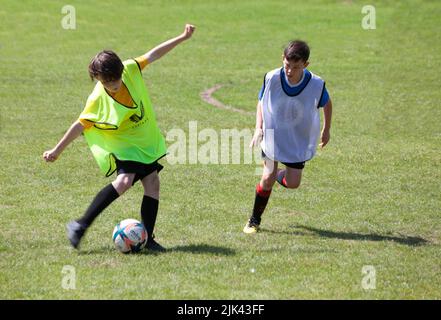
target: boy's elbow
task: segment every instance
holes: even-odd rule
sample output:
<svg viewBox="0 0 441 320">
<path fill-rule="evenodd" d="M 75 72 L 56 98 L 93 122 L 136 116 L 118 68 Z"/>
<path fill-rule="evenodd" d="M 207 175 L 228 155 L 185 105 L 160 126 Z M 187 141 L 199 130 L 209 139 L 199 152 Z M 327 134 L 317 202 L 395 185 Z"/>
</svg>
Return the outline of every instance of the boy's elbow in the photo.
<svg viewBox="0 0 441 320">
<path fill-rule="evenodd" d="M 83 123 L 79 120 L 78 120 L 74 123 L 73 127 L 74 126 L 76 131 L 80 134 L 85 130 L 85 127 Z"/>
</svg>

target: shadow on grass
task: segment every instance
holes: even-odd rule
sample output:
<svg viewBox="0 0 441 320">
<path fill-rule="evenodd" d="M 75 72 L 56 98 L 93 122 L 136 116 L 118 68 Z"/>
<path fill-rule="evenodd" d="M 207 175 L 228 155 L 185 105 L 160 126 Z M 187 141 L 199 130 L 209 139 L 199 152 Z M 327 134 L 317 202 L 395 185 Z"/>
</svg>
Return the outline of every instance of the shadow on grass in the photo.
<svg viewBox="0 0 441 320">
<path fill-rule="evenodd" d="M 205 244 L 193 244 L 181 246 L 170 247 L 164 252 L 160 252 L 148 250 L 145 249 L 138 253 L 142 255 L 160 255 L 175 252 L 182 252 L 196 254 L 207 254 L 221 255 L 228 256 L 236 254 L 235 250 L 225 247 L 214 246 Z M 85 249 L 81 250 L 81 248 L 78 252 L 79 255 L 88 255 L 107 254 L 116 252 L 116 248 L 109 246 L 102 246 L 104 247 L 89 249 L 90 250 Z"/>
<path fill-rule="evenodd" d="M 389 241 L 396 242 L 400 244 L 411 246 L 420 246 L 425 245 L 430 243 L 429 241 L 423 238 L 403 235 L 401 236 L 392 236 L 377 234 L 368 234 L 349 232 L 339 232 L 327 230 L 319 229 L 311 227 L 299 225 L 293 225 L 295 226 L 290 226 L 291 228 L 302 229 L 308 232 L 300 231 L 295 231 L 290 234 L 305 235 L 312 233 L 322 237 L 338 239 L 346 240 L 369 241 Z"/>
<path fill-rule="evenodd" d="M 192 245 L 187 245 L 174 247 L 170 248 L 169 251 L 176 252 L 183 252 L 197 254 L 203 254 L 207 253 L 211 254 L 228 256 L 236 254 L 236 251 L 230 248 L 210 245 L 204 244 L 190 244 Z"/>
</svg>

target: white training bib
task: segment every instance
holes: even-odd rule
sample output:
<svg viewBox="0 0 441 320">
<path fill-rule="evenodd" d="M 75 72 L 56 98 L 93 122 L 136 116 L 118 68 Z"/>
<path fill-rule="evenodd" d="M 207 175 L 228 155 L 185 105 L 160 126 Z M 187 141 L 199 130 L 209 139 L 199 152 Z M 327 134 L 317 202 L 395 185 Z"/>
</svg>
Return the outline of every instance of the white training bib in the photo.
<svg viewBox="0 0 441 320">
<path fill-rule="evenodd" d="M 264 136 L 261 145 L 263 151 L 269 158 L 276 161 L 292 163 L 310 160 L 315 155 L 318 141 L 320 134 L 320 115 L 318 105 L 324 89 L 325 82 L 319 77 L 310 72 L 311 76 L 304 81 L 308 81 L 305 87 L 298 94 L 290 96 L 288 91 L 283 87 L 282 80 L 283 73 L 281 68 L 268 72 L 265 78 L 265 87 L 261 101 L 262 105 L 263 127 Z"/>
</svg>

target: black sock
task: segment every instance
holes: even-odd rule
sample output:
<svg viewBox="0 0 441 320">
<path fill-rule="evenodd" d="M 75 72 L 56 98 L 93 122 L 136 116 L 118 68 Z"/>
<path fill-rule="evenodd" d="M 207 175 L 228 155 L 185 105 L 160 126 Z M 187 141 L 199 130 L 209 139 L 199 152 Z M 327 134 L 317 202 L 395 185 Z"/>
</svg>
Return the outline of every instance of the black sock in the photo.
<svg viewBox="0 0 441 320">
<path fill-rule="evenodd" d="M 77 222 L 86 228 L 90 226 L 96 217 L 109 205 L 116 199 L 120 196 L 111 183 L 109 184 L 100 191 L 96 196 L 85 213 L 82 218 L 80 218 Z"/>
<path fill-rule="evenodd" d="M 254 204 L 253 211 L 251 218 L 252 221 L 258 224 L 260 224 L 261 220 L 261 217 L 265 209 L 269 199 L 269 197 L 271 193 L 271 189 L 269 190 L 263 190 L 259 183 L 256 187 L 256 191 L 255 200 Z"/>
<path fill-rule="evenodd" d="M 153 236 L 153 232 L 156 220 L 158 209 L 159 204 L 159 200 L 153 198 L 148 196 L 144 195 L 141 207 L 141 215 L 143 224 L 147 231 L 148 235 L 148 240 L 151 240 Z"/>
</svg>

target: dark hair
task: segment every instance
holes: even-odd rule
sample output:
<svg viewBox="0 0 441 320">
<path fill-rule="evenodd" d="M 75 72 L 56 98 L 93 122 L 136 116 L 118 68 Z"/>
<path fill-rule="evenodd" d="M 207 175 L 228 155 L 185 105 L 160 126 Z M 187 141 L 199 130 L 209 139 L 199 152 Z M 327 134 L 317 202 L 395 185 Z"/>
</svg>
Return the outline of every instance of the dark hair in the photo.
<svg viewBox="0 0 441 320">
<path fill-rule="evenodd" d="M 91 61 L 88 68 L 90 76 L 92 80 L 98 76 L 101 76 L 103 80 L 107 81 L 111 81 L 120 79 L 123 71 L 124 66 L 122 62 L 115 52 L 108 50 L 103 50 L 96 55 Z"/>
<path fill-rule="evenodd" d="M 310 53 L 310 49 L 308 45 L 305 41 L 299 40 L 295 40 L 290 42 L 287 46 L 284 51 L 284 55 L 285 57 L 288 61 L 292 60 L 298 62 L 296 61 L 303 60 L 301 61 L 307 62 L 309 58 Z"/>
</svg>

